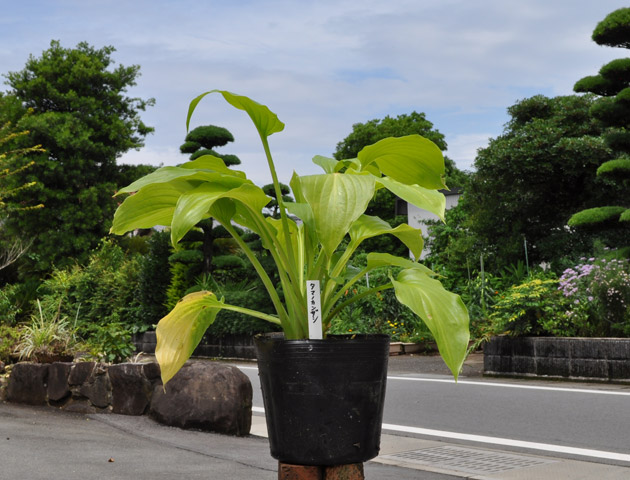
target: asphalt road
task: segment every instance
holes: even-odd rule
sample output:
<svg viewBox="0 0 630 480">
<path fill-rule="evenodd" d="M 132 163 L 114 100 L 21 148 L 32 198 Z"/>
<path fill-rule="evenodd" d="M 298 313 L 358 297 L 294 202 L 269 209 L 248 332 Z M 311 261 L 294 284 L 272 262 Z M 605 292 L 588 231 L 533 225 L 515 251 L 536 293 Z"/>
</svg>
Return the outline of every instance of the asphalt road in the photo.
<svg viewBox="0 0 630 480">
<path fill-rule="evenodd" d="M 420 363 L 409 357 L 391 357 L 384 417 L 384 433 L 445 440 L 444 434 L 449 434 L 448 440 L 459 443 L 571 458 L 630 467 L 630 416 L 627 409 L 630 404 L 630 386 L 574 383 L 485 379 L 481 377 L 481 357 L 475 357 L 468 362 L 457 385 L 449 377 L 439 358 L 425 359 Z M 254 405 L 260 411 L 263 405 L 255 364 L 242 366 L 254 385 Z M 413 372 L 414 365 L 423 372 Z"/>
</svg>

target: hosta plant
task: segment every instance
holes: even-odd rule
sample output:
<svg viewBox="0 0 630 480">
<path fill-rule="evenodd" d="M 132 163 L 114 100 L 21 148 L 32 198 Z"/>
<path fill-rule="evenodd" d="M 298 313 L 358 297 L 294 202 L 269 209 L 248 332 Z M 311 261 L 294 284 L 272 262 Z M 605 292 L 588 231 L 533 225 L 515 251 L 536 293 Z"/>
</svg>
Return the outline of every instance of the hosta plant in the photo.
<svg viewBox="0 0 630 480">
<path fill-rule="evenodd" d="M 247 113 L 258 131 L 275 190 L 280 218 L 274 219 L 263 214 L 263 208 L 272 200 L 242 172 L 230 169 L 217 157 L 206 155 L 176 167 L 163 167 L 120 190 L 116 195 L 129 194 L 115 213 L 111 232 L 118 234 L 159 225 L 169 226 L 174 247 L 201 219 L 212 218 L 230 233 L 256 270 L 275 308 L 274 315 L 226 303 L 209 290 L 186 295 L 158 325 L 156 354 L 165 384 L 188 359 L 219 311 L 223 309 L 244 313 L 280 325 L 287 339 L 309 338 L 306 280 L 319 280 L 321 289 L 321 317 L 324 338 L 335 315 L 364 296 L 393 287 L 398 300 L 417 314 L 432 332 L 444 360 L 456 378 L 465 357 L 469 339 L 467 310 L 459 297 L 445 290 L 431 270 L 414 260 L 377 252 L 369 253 L 366 267 L 358 270 L 349 263 L 357 247 L 366 239 L 385 234 L 396 236 L 408 247 L 414 258 L 419 258 L 423 247 L 421 231 L 406 224 L 393 228 L 382 219 L 364 214 L 377 189 L 386 188 L 402 199 L 444 218 L 445 198 L 439 190 L 444 188 L 444 159 L 437 145 L 418 135 L 384 139 L 361 150 L 356 158 L 339 161 L 316 155 L 312 161 L 323 169 L 322 174 L 302 176 L 294 173 L 290 183 L 295 202 L 284 201 L 267 138 L 283 130 L 284 124 L 267 107 L 248 98 L 225 91 L 215 90 L 200 95 L 190 103 L 187 126 L 198 103 L 208 94 L 218 94 L 234 107 Z M 257 257 L 240 235 L 235 224 L 259 234 L 264 246 L 275 262 L 280 283 L 274 284 Z M 358 295 L 345 298 L 344 293 L 372 270 L 384 266 L 397 267 L 398 274 Z"/>
</svg>

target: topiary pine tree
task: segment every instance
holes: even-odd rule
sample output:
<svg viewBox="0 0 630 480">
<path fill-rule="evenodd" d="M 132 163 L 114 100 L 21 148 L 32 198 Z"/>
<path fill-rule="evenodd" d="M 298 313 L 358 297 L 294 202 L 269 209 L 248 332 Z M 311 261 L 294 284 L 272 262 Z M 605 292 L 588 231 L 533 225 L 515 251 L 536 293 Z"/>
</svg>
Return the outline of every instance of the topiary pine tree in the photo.
<svg viewBox="0 0 630 480">
<path fill-rule="evenodd" d="M 602 136 L 606 144 L 615 154 L 615 158 L 602 163 L 595 174 L 610 191 L 616 201 L 610 205 L 583 210 L 573 215 L 569 220 L 569 226 L 597 228 L 605 230 L 611 227 L 622 232 L 618 239 L 627 239 L 627 233 L 630 228 L 630 202 L 627 195 L 627 190 L 630 183 L 630 58 L 615 59 L 602 67 L 597 75 L 584 77 L 575 84 L 574 91 L 581 93 L 593 93 L 600 96 L 591 109 L 591 114 L 607 127 Z M 597 25 L 591 38 L 599 45 L 630 49 L 630 8 L 621 8 L 611 13 Z M 630 254 L 630 247 L 620 244 L 613 246 L 624 247 L 625 254 Z"/>
<path fill-rule="evenodd" d="M 220 154 L 215 151 L 215 148 L 224 146 L 234 141 L 233 135 L 226 129 L 222 127 L 211 125 L 199 126 L 190 131 L 185 138 L 185 142 L 180 147 L 180 152 L 184 154 L 190 154 L 189 160 L 192 161 L 205 155 L 210 155 L 220 158 L 228 166 L 239 165 L 241 162 L 237 156 L 228 154 Z M 215 240 L 221 236 L 214 231 L 212 218 L 201 221 L 197 226 L 201 229 L 203 235 L 202 246 L 203 260 L 202 273 L 211 273 Z"/>
<path fill-rule="evenodd" d="M 186 154 L 191 154 L 190 159 L 192 161 L 204 155 L 211 155 L 222 159 L 227 166 L 239 165 L 241 162 L 237 156 L 228 154 L 220 154 L 215 151 L 215 148 L 224 146 L 234 141 L 232 134 L 226 129 L 222 127 L 211 125 L 197 127 L 189 132 L 185 139 L 185 143 L 180 146 L 180 152 Z"/>
</svg>

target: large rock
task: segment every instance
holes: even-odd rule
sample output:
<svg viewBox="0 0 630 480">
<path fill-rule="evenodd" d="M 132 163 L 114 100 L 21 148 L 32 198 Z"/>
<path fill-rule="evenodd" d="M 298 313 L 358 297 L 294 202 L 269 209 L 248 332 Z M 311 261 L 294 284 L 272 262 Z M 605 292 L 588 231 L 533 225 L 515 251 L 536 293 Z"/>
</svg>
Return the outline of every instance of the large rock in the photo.
<svg viewBox="0 0 630 480">
<path fill-rule="evenodd" d="M 85 381 L 79 388 L 80 395 L 87 397 L 94 406 L 100 408 L 105 408 L 109 406 L 111 402 L 111 387 L 108 375 L 107 374 L 107 368 L 103 365 L 98 363 L 94 365 L 91 373 Z M 72 373 L 74 373 L 74 368 Z"/>
<path fill-rule="evenodd" d="M 69 385 L 74 386 L 81 385 L 89 378 L 95 368 L 96 362 L 79 362 L 74 364 L 70 374 L 68 380 Z"/>
<path fill-rule="evenodd" d="M 109 366 L 108 373 L 112 391 L 112 409 L 113 413 L 129 415 L 142 415 L 148 407 L 152 392 L 152 385 L 145 375 L 145 366 L 142 364 L 125 363 Z"/>
<path fill-rule="evenodd" d="M 165 392 L 161 384 L 155 387 L 151 402 L 150 413 L 158 421 L 165 424 L 182 428 L 197 429 L 235 435 L 248 435 L 251 427 L 252 387 L 247 376 L 236 367 L 210 362 L 192 362 L 187 364 L 167 383 Z"/>
<path fill-rule="evenodd" d="M 68 362 L 62 362 L 58 363 L 54 363 L 49 366 L 48 373 L 47 395 L 49 401 L 56 402 L 60 401 L 68 397 L 71 393 L 68 383 L 68 380 L 73 364 Z"/>
<path fill-rule="evenodd" d="M 10 376 L 6 394 L 8 402 L 23 403 L 33 405 L 43 405 L 47 403 L 47 396 L 48 364 L 26 363 L 19 363 L 14 365 Z"/>
</svg>

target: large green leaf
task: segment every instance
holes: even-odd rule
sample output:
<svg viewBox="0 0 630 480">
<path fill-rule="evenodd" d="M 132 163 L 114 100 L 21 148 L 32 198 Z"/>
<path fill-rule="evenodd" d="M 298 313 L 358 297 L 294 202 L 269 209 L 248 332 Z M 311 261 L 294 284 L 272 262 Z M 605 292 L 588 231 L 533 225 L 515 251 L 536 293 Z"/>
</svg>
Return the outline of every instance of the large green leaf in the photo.
<svg viewBox="0 0 630 480">
<path fill-rule="evenodd" d="M 217 200 L 225 198 L 235 199 L 249 206 L 256 211 L 261 210 L 270 200 L 259 187 L 249 183 L 244 183 L 242 179 L 226 177 L 216 182 L 203 184 L 181 196 L 174 211 L 171 227 L 171 238 L 174 245 L 195 225 L 202 219 L 207 218 L 210 214 L 209 210 Z"/>
<path fill-rule="evenodd" d="M 234 176 L 242 178 L 246 178 L 246 173 L 232 169 L 226 166 L 224 161 L 221 159 L 212 155 L 203 155 L 194 160 L 183 163 L 179 168 L 189 169 L 208 170 L 221 173 L 227 175 Z"/>
<path fill-rule="evenodd" d="M 245 111 L 249 116 L 262 137 L 267 137 L 284 129 L 284 124 L 280 121 L 275 113 L 271 112 L 269 108 L 256 102 L 245 96 L 238 95 L 222 90 L 215 89 L 200 95 L 191 101 L 186 122 L 187 130 L 189 127 L 190 119 L 196 107 L 203 97 L 212 93 L 220 93 L 226 101 L 236 108 Z"/>
<path fill-rule="evenodd" d="M 214 181 L 219 178 L 230 177 L 245 179 L 245 175 L 240 172 L 231 170 L 226 167 L 223 169 L 210 170 L 209 168 L 193 168 L 193 166 L 179 167 L 163 167 L 137 180 L 131 184 L 119 190 L 116 195 L 135 192 L 149 185 L 154 184 L 167 183 L 175 180 L 182 179 L 188 181 L 198 180 L 207 181 Z"/>
<path fill-rule="evenodd" d="M 367 268 L 370 270 L 381 267 L 399 267 L 409 269 L 416 269 L 426 274 L 434 277 L 438 275 L 423 264 L 415 262 L 408 258 L 399 257 L 386 253 L 378 253 L 372 252 L 367 254 Z"/>
<path fill-rule="evenodd" d="M 367 168 L 370 164 L 375 163 L 382 173 L 404 184 L 417 185 L 430 189 L 437 189 L 446 188 L 444 182 L 445 168 L 443 156 L 438 147 L 431 141 L 419 135 L 408 135 L 410 136 L 383 139 L 372 145 L 364 147 L 359 153 L 358 157 L 363 169 Z"/>
<path fill-rule="evenodd" d="M 151 228 L 157 225 L 170 226 L 177 202 L 181 195 L 193 187 L 187 182 L 178 180 L 167 183 L 159 183 L 146 186 L 136 193 L 126 198 L 116 211 L 110 233 L 121 235 L 129 231 L 141 228 Z"/>
<path fill-rule="evenodd" d="M 419 258 L 421 254 L 424 244 L 421 231 L 406 224 L 402 224 L 394 228 L 388 223 L 380 218 L 375 216 L 362 215 L 351 227 L 349 233 L 352 240 L 358 244 L 364 240 L 373 237 L 385 234 L 390 234 L 395 236 L 401 240 L 411 251 L 415 258 Z"/>
<path fill-rule="evenodd" d="M 208 328 L 214 321 L 223 304 L 213 293 L 205 291 L 190 294 L 181 299 L 170 313 L 159 321 L 156 330 L 157 343 L 155 352 L 156 358 L 160 366 L 162 379 L 164 386 L 174 376 L 190 357 Z"/>
<path fill-rule="evenodd" d="M 392 279 L 397 299 L 417 314 L 429 328 L 435 339 L 442 358 L 456 379 L 461 369 L 467 353 L 469 338 L 469 318 L 467 310 L 463 302 L 459 296 L 445 290 L 441 283 L 417 269 L 408 269 L 400 272 L 396 280 Z"/>
<path fill-rule="evenodd" d="M 375 185 L 375 178 L 370 175 L 350 175 L 336 173 L 300 177 L 300 184 L 302 192 L 312 211 L 317 235 L 328 258 L 332 258 L 334 252 L 348 231 L 350 227 L 365 211 L 374 193 Z"/>
<path fill-rule="evenodd" d="M 312 160 L 314 164 L 318 165 L 327 173 L 335 173 L 341 170 L 344 166 L 344 164 L 340 162 L 333 158 L 326 157 L 318 155 L 315 155 Z"/>
<path fill-rule="evenodd" d="M 398 197 L 417 207 L 437 215 L 444 222 L 445 208 L 446 203 L 444 194 L 436 190 L 427 189 L 417 185 L 408 185 L 397 181 L 387 177 L 378 178 L 378 182 Z"/>
<path fill-rule="evenodd" d="M 197 173 L 193 170 L 187 169 L 183 169 L 180 167 L 163 167 L 149 174 L 144 176 L 116 192 L 116 195 L 135 192 L 148 185 L 154 184 L 165 183 L 178 178 L 185 177 L 189 177 Z"/>
</svg>

